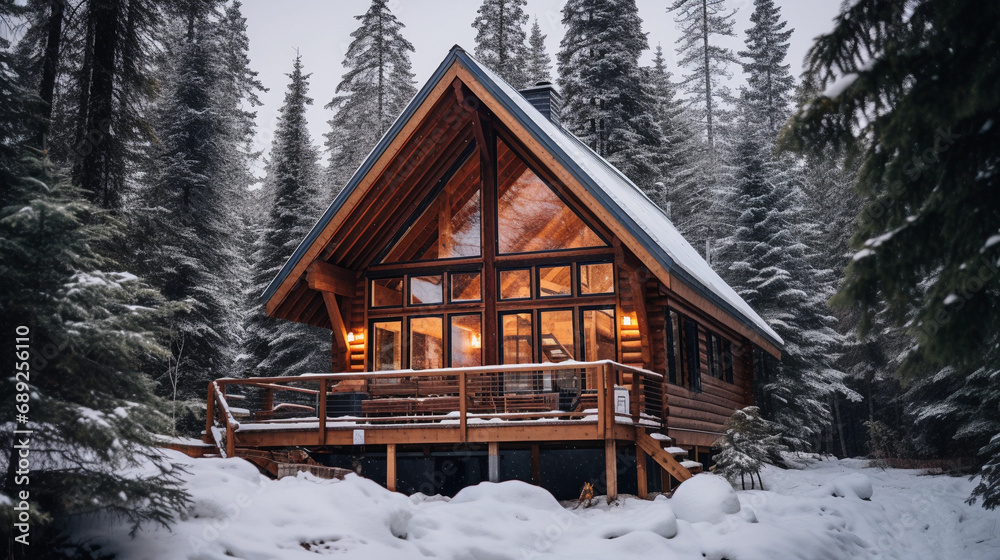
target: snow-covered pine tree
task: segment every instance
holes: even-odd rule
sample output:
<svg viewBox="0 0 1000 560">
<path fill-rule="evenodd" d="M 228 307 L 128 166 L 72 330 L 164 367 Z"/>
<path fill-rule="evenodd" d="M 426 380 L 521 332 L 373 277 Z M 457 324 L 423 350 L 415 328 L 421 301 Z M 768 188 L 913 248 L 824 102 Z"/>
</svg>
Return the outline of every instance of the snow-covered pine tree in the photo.
<svg viewBox="0 0 1000 560">
<path fill-rule="evenodd" d="M 374 0 L 365 15 L 355 16 L 362 24 L 351 34 L 353 38 L 342 64 L 347 70 L 337 88 L 336 95 L 326 108 L 336 110 L 335 116 L 329 122 L 331 129 L 326 136 L 326 148 L 330 155 L 330 163 L 326 172 L 320 202 L 325 206 L 332 200 L 416 93 L 409 55 L 415 48 L 402 35 L 403 25 L 390 10 L 388 0 Z"/>
<path fill-rule="evenodd" d="M 188 499 L 177 482 L 176 471 L 154 447 L 153 435 L 167 427 L 162 404 L 153 396 L 151 380 L 135 368 L 145 355 L 166 353 L 158 341 L 157 325 L 166 311 L 157 293 L 94 249 L 107 242 L 115 222 L 85 199 L 83 191 L 73 186 L 49 161 L 24 145 L 37 129 L 34 121 L 42 116 L 39 97 L 29 94 L 10 63 L 6 41 L 0 38 L 0 246 L 0 331 L 9 334 L 0 364 L 10 375 L 3 378 L 0 442 L 4 500 L 9 504 L 19 491 L 30 490 L 31 521 L 30 546 L 22 548 L 13 541 L 13 509 L 8 506 L 0 510 L 0 540 L 10 545 L 11 558 L 65 557 L 80 545 L 64 532 L 74 515 L 97 512 L 124 517 L 134 524 L 153 522 L 166 525 Z M 30 431 L 31 468 L 29 488 L 15 481 L 13 427 Z M 23 359 L 15 353 L 16 335 L 30 340 L 29 371 L 14 365 Z M 0 26 L 16 6 L 0 4 Z M 28 402 L 14 402 L 17 394 L 29 395 Z"/>
<path fill-rule="evenodd" d="M 265 196 L 268 200 L 269 211 L 253 249 L 253 284 L 247 295 L 251 309 L 246 327 L 244 348 L 241 354 L 240 372 L 246 376 L 275 376 L 330 371 L 330 361 L 328 351 L 331 339 L 327 330 L 265 316 L 260 296 L 314 224 L 322 209 L 316 206 L 316 191 L 319 178 L 318 152 L 312 144 L 305 116 L 306 106 L 313 103 L 308 94 L 308 75 L 303 73 L 302 57 L 296 56 L 289 83 L 277 123 L 264 182 Z"/>
<path fill-rule="evenodd" d="M 528 50 L 526 58 L 526 85 L 531 86 L 544 81 L 551 81 L 551 58 L 546 49 L 545 40 L 547 36 L 542 34 L 537 18 L 535 17 L 528 40 Z"/>
<path fill-rule="evenodd" d="M 236 345 L 234 325 L 237 315 L 234 280 L 239 249 L 234 243 L 233 201 L 249 180 L 246 155 L 239 150 L 247 143 L 246 119 L 235 106 L 237 78 L 225 67 L 219 25 L 221 1 L 187 3 L 174 21 L 166 44 L 168 64 L 163 68 L 163 97 L 159 100 L 157 126 L 160 141 L 154 154 L 154 167 L 147 184 L 140 192 L 134 227 L 140 271 L 171 301 L 187 302 L 192 310 L 171 319 L 171 356 L 160 383 L 179 399 L 202 398 L 206 383 L 232 369 Z"/>
<path fill-rule="evenodd" d="M 729 100 L 729 90 L 721 82 L 731 76 L 729 66 L 738 62 L 731 50 L 714 44 L 713 36 L 734 37 L 734 11 L 726 13 L 725 0 L 674 0 L 667 11 L 677 13 L 675 20 L 681 27 L 681 35 L 677 40 L 678 64 L 687 70 L 680 84 L 681 88 L 689 94 L 689 105 L 698 117 L 702 125 L 710 154 L 714 159 L 716 147 L 718 123 L 723 104 Z"/>
<path fill-rule="evenodd" d="M 762 490 L 764 486 L 759 474 L 764 464 L 775 464 L 781 462 L 780 452 L 784 449 L 773 426 L 761 416 L 759 408 L 755 406 L 748 406 L 734 412 L 725 423 L 726 433 L 712 446 L 719 451 L 713 456 L 715 464 L 712 471 L 725 477 L 733 483 L 738 475 L 741 482 L 742 489 L 746 490 L 745 477 L 750 475 L 752 488 L 756 487 L 753 476 L 756 475 Z"/>
<path fill-rule="evenodd" d="M 477 30 L 475 54 L 476 58 L 499 75 L 511 85 L 518 89 L 534 84 L 529 82 L 527 73 L 529 61 L 527 39 L 524 27 L 529 19 L 524 10 L 527 0 L 484 0 L 477 11 L 478 15 L 471 26 Z"/>
<path fill-rule="evenodd" d="M 1000 259 L 1000 189 L 996 189 L 1000 129 L 995 124 L 1000 98 L 995 86 L 1000 76 L 993 54 L 1000 46 L 1000 31 L 993 23 L 1000 14 L 1000 6 L 967 0 L 945 3 L 921 0 L 903 6 L 871 0 L 847 5 L 830 33 L 820 37 L 808 55 L 808 74 L 827 90 L 799 110 L 786 138 L 789 146 L 820 152 L 842 148 L 861 165 L 856 187 L 865 202 L 852 243 L 855 253 L 836 301 L 860 312 L 862 332 L 885 306 L 890 320 L 917 338 L 900 371 L 908 375 L 935 375 L 948 365 L 961 372 L 997 369 L 996 354 L 990 351 L 1000 326 L 1000 290 L 996 289 Z"/>
<path fill-rule="evenodd" d="M 786 24 L 773 0 L 754 0 L 754 12 L 750 15 L 751 27 L 747 30 L 746 49 L 737 53 L 742 59 L 741 64 L 748 81 L 747 87 L 741 91 L 742 101 L 762 116 L 762 120 L 771 134 L 775 135 L 788 117 L 794 89 L 794 79 L 789 72 L 790 65 L 784 63 L 786 58 L 793 29 L 786 29 Z"/>
<path fill-rule="evenodd" d="M 604 157 L 638 185 L 648 188 L 658 180 L 660 134 L 653 117 L 653 99 L 645 86 L 638 60 L 640 55 L 648 46 L 634 0 L 570 0 L 563 6 L 563 20 L 566 30 L 557 55 L 559 80 L 564 102 L 562 115 L 564 125 L 597 153 Z"/>
<path fill-rule="evenodd" d="M 686 235 L 697 229 L 694 222 L 706 213 L 711 201 L 711 195 L 705 182 L 703 162 L 705 157 L 704 143 L 695 134 L 690 114 L 679 97 L 667 69 L 662 47 L 658 44 L 654 52 L 653 65 L 646 70 L 649 91 L 653 98 L 653 114 L 661 135 L 660 158 L 660 181 L 663 187 L 646 192 L 665 211 L 669 204 L 671 221 Z"/>
</svg>

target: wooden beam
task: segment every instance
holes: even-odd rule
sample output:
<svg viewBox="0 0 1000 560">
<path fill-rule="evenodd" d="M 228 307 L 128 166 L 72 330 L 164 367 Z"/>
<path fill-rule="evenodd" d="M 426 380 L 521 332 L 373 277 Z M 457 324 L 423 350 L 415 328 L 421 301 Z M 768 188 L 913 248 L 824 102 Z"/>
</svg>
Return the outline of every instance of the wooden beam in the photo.
<svg viewBox="0 0 1000 560">
<path fill-rule="evenodd" d="M 349 348 L 347 338 L 347 329 L 334 293 L 327 291 L 323 291 L 322 294 L 330 317 L 331 325 L 335 342 L 339 351 L 343 353 L 348 352 Z"/>
<path fill-rule="evenodd" d="M 489 481 L 494 483 L 499 482 L 499 442 L 488 442 L 488 471 Z"/>
<path fill-rule="evenodd" d="M 208 384 L 206 425 L 205 432 L 202 438 L 203 443 L 217 443 L 212 433 L 212 429 L 214 421 L 215 409 L 214 382 Z"/>
<path fill-rule="evenodd" d="M 637 494 L 640 499 L 646 499 L 648 496 L 646 455 L 641 448 L 637 444 L 636 449 L 637 471 L 637 479 L 638 485 Z"/>
<path fill-rule="evenodd" d="M 327 394 L 328 380 L 324 378 L 319 380 L 318 405 L 318 419 L 319 421 L 318 430 L 319 435 L 318 440 L 318 444 L 322 446 L 326 445 L 326 437 L 327 399 Z"/>
<path fill-rule="evenodd" d="M 540 448 L 538 444 L 531 445 L 532 473 L 532 480 L 535 485 L 541 485 Z"/>
<path fill-rule="evenodd" d="M 307 269 L 306 278 L 309 288 L 319 291 L 332 293 L 352 298 L 356 293 L 357 276 L 354 272 L 344 268 L 318 260 L 312 262 Z"/>
<path fill-rule="evenodd" d="M 387 482 L 386 486 L 389 491 L 396 491 L 397 483 L 397 471 L 396 448 L 396 444 L 392 443 L 387 444 Z"/>
<path fill-rule="evenodd" d="M 606 491 L 608 504 L 617 499 L 617 466 L 616 441 L 612 439 L 605 440 L 606 480 Z"/>
</svg>

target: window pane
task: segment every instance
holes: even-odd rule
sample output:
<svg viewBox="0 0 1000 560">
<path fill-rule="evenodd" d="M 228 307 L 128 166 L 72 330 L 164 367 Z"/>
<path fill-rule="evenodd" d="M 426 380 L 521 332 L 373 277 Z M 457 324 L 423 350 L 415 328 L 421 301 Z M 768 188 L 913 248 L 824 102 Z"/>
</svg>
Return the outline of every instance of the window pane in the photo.
<svg viewBox="0 0 1000 560">
<path fill-rule="evenodd" d="M 373 352 L 373 367 L 375 371 L 394 370 L 401 369 L 401 322 L 397 321 L 373 322 L 372 330 Z"/>
<path fill-rule="evenodd" d="M 451 316 L 450 323 L 451 367 L 473 367 L 482 365 L 482 339 L 481 318 L 479 314 Z"/>
<path fill-rule="evenodd" d="M 600 309 L 596 310 L 583 310 L 583 339 L 584 361 L 611 360 L 616 360 L 616 326 L 614 309 Z"/>
<path fill-rule="evenodd" d="M 410 278 L 410 289 L 409 304 L 414 305 L 439 304 L 443 302 L 443 283 L 441 275 L 431 275 L 427 276 L 415 276 Z"/>
<path fill-rule="evenodd" d="M 410 352 L 410 368 L 415 369 L 430 369 L 443 367 L 443 323 L 441 317 L 423 317 L 419 318 L 411 318 L 409 322 Z"/>
<path fill-rule="evenodd" d="M 481 275 L 478 271 L 474 273 L 454 273 L 450 274 L 451 288 L 451 302 L 468 301 L 477 301 L 481 300 Z"/>
<path fill-rule="evenodd" d="M 610 263 L 599 263 L 597 264 L 586 264 L 580 265 L 579 279 L 580 287 L 580 294 L 602 294 L 614 292 L 614 278 L 613 265 Z"/>
<path fill-rule="evenodd" d="M 531 274 L 529 269 L 524 269 L 520 270 L 504 270 L 500 271 L 500 299 L 504 300 L 511 299 L 527 299 L 531 297 Z"/>
<path fill-rule="evenodd" d="M 498 160 L 498 240 L 500 253 L 518 253 L 589 247 L 608 246 L 581 218 L 512 151 L 499 138 L 497 142 Z"/>
<path fill-rule="evenodd" d="M 683 354 L 684 344 L 681 332 L 681 320 L 678 314 L 673 311 L 668 311 L 667 342 L 668 378 L 669 382 L 679 385 L 683 385 L 684 368 L 683 363 Z"/>
<path fill-rule="evenodd" d="M 388 278 L 384 279 L 376 279 L 371 281 L 371 307 L 393 307 L 402 306 L 403 298 L 402 290 L 403 284 L 402 278 Z"/>
<path fill-rule="evenodd" d="M 502 346 L 502 364 L 533 363 L 533 349 L 532 318 L 531 313 L 513 313 L 501 315 Z"/>
<path fill-rule="evenodd" d="M 539 297 L 545 297 L 568 296 L 572 295 L 572 289 L 571 266 L 546 267 L 539 267 Z"/>
<path fill-rule="evenodd" d="M 575 359 L 576 354 L 573 333 L 573 310 L 560 310 L 558 311 L 543 311 L 539 313 L 541 362 L 557 362 Z"/>
<path fill-rule="evenodd" d="M 479 256 L 481 252 L 480 170 L 478 153 L 474 151 L 470 157 L 437 194 L 420 216 L 409 227 L 406 232 L 381 262 L 395 262 Z"/>
</svg>

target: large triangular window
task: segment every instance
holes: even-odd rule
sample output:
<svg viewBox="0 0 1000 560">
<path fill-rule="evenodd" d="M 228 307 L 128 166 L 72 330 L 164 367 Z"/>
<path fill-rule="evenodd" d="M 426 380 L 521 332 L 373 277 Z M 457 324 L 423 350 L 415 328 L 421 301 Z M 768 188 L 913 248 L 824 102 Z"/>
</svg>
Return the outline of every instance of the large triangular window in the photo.
<svg viewBox="0 0 1000 560">
<path fill-rule="evenodd" d="M 481 256 L 481 219 L 480 166 L 478 152 L 473 149 L 463 154 L 464 162 L 449 176 L 442 181 L 443 185 L 430 196 L 418 218 L 412 222 L 381 262 L 388 263 Z"/>
<path fill-rule="evenodd" d="M 498 249 L 501 254 L 534 252 L 609 246 L 598 234 L 540 178 L 499 137 L 497 141 L 498 185 Z"/>
</svg>

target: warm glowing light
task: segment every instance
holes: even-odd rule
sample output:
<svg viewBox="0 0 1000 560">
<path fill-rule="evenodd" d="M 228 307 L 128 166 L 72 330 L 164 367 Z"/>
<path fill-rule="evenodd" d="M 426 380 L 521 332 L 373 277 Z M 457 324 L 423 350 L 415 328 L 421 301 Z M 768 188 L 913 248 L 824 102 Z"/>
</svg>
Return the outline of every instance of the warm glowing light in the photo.
<svg viewBox="0 0 1000 560">
<path fill-rule="evenodd" d="M 630 326 L 632 325 L 632 321 L 630 316 L 626 314 L 623 318 L 622 322 L 623 326 Z"/>
<path fill-rule="evenodd" d="M 355 334 L 352 332 L 348 332 L 347 335 L 347 342 L 352 344 L 355 340 Z"/>
<path fill-rule="evenodd" d="M 471 335 L 470 346 L 473 348 L 481 348 L 481 336 L 477 334 L 473 334 Z"/>
</svg>

